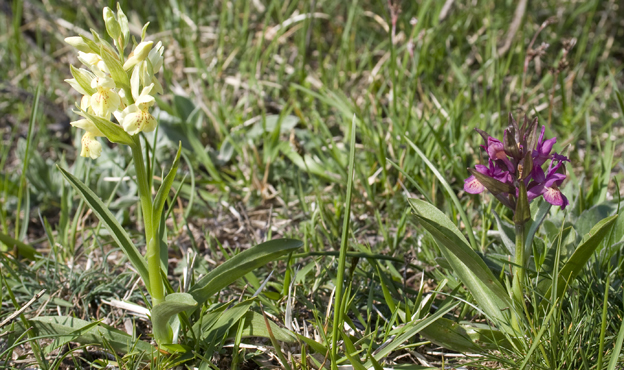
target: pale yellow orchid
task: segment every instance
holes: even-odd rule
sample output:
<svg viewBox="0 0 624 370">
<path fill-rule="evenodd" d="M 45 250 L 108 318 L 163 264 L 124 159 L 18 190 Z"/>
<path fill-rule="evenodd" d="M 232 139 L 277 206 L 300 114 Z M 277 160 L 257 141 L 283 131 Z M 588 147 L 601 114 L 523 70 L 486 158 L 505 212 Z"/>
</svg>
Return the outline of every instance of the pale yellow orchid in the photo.
<svg viewBox="0 0 624 370">
<path fill-rule="evenodd" d="M 96 140 L 95 135 L 88 131 L 83 135 L 81 142 L 82 142 L 82 148 L 80 156 L 85 157 L 89 157 L 93 159 L 97 159 L 101 155 L 102 151 L 102 145 Z"/>
<path fill-rule="evenodd" d="M 98 91 L 90 97 L 90 106 L 95 114 L 104 118 L 109 119 L 111 114 L 117 110 L 122 102 L 117 92 L 114 91 L 115 85 L 114 81 L 108 77 L 97 77 L 92 80 L 91 85 L 94 88 Z"/>
<path fill-rule="evenodd" d="M 124 129 L 129 135 L 134 135 L 140 132 L 150 132 L 156 129 L 157 123 L 156 119 L 150 114 L 149 109 L 155 102 L 154 96 L 149 95 L 155 84 L 151 84 L 143 89 L 140 95 L 133 104 L 124 109 L 119 115 L 116 114 L 117 119 L 121 122 Z"/>
</svg>

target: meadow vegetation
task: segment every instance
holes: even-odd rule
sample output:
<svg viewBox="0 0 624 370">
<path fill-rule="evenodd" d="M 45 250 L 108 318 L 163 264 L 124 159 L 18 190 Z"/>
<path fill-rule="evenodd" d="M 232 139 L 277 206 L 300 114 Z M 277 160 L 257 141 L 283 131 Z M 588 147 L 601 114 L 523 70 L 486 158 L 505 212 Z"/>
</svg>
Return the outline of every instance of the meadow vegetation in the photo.
<svg viewBox="0 0 624 370">
<path fill-rule="evenodd" d="M 116 1 L 85 3 L 72 0 L 15 0 L 0 3 L 0 367 L 11 369 L 41 368 L 200 369 L 407 369 L 456 368 L 616 370 L 624 364 L 624 219 L 622 215 L 624 135 L 624 5 L 614 0 L 563 1 L 379 0 L 120 1 L 127 18 L 127 35 L 110 29 L 101 15 L 107 5 L 122 24 Z M 502 140 L 512 113 L 519 125 L 537 120 L 537 136 L 544 125 L 544 138 L 557 138 L 552 150 L 568 158 L 555 184 L 568 203 L 544 196 L 526 200 L 524 186 L 491 184 L 480 194 L 463 185 L 475 166 L 489 164 L 482 131 Z M 70 66 L 88 68 L 65 38 L 79 36 L 93 40 L 92 28 L 106 41 L 94 48 L 119 60 L 102 59 L 112 80 L 98 81 L 90 94 L 116 84 L 119 93 L 137 105 L 122 116 L 103 109 L 111 123 L 74 125 L 77 120 L 98 121 L 98 108 L 81 106 L 81 95 L 63 80 L 77 76 Z M 123 64 L 142 41 L 162 54 L 162 68 L 153 70 L 159 55 Z M 127 115 L 149 112 L 157 124 L 141 130 Z M 535 166 L 529 150 L 513 164 Z M 146 75 L 131 81 L 133 68 L 142 63 Z"/>
</svg>

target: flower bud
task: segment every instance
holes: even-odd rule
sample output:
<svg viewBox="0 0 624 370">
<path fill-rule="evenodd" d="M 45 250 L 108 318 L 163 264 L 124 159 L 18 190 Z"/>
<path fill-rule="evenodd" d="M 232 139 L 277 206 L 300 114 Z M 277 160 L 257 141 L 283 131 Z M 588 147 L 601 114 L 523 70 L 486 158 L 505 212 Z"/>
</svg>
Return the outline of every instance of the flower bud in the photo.
<svg viewBox="0 0 624 370">
<path fill-rule="evenodd" d="M 121 27 L 115 16 L 113 12 L 109 7 L 105 7 L 103 11 L 103 18 L 105 22 L 106 29 L 110 37 L 117 41 L 121 33 Z"/>
<path fill-rule="evenodd" d="M 117 17 L 124 40 L 123 39 L 124 44 L 123 47 L 125 48 L 129 40 L 130 33 L 128 24 L 128 20 L 125 14 L 122 10 L 119 3 L 117 3 Z"/>
<path fill-rule="evenodd" d="M 93 52 L 90 48 L 79 35 L 74 37 L 68 37 L 63 40 L 68 44 L 72 46 L 81 52 L 88 53 Z"/>
<path fill-rule="evenodd" d="M 100 56 L 94 53 L 90 53 L 80 52 L 79 50 L 78 57 L 79 61 L 88 66 L 94 66 L 98 64 L 101 60 Z"/>
<path fill-rule="evenodd" d="M 142 42 L 135 48 L 131 57 L 127 60 L 123 66 L 123 70 L 129 70 L 137 64 L 145 60 L 148 56 L 151 49 L 153 45 L 153 41 L 147 42 Z"/>
</svg>

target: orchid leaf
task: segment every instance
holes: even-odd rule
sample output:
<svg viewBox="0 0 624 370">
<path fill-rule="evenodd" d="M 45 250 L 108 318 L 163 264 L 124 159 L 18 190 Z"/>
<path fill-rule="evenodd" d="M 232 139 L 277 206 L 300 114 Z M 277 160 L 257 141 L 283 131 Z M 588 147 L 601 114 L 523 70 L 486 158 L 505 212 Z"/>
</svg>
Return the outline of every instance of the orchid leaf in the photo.
<svg viewBox="0 0 624 370">
<path fill-rule="evenodd" d="M 174 315 L 193 308 L 197 306 L 197 303 L 189 293 L 173 293 L 165 296 L 165 301 L 153 307 L 151 314 L 151 318 L 153 325 L 154 336 L 157 338 L 171 338 L 172 336 L 171 329 L 168 324 L 170 318 Z"/>
<path fill-rule="evenodd" d="M 304 245 L 301 241 L 292 239 L 275 239 L 255 246 L 231 258 L 213 270 L 201 279 L 191 288 L 189 292 L 199 304 L 206 302 L 211 296 L 253 270 L 275 260 L 286 253 L 292 252 Z"/>
<path fill-rule="evenodd" d="M 585 265 L 598 247 L 609 233 L 618 216 L 619 215 L 613 215 L 602 220 L 592 228 L 590 232 L 584 237 L 584 241 L 579 245 L 571 256 L 561 269 L 557 281 L 557 298 L 562 297 L 565 292 L 565 286 L 570 284 L 578 275 L 583 269 Z M 548 298 L 553 287 L 552 286 L 545 295 Z"/>
<path fill-rule="evenodd" d="M 429 203 L 416 199 L 409 199 L 411 204 L 421 225 L 435 238 L 443 255 L 461 280 L 467 287 L 479 305 L 491 320 L 495 321 L 500 327 L 507 331 L 514 332 L 509 325 L 509 310 L 513 306 L 508 294 L 489 268 L 470 246 L 457 227 L 440 211 Z"/>
<path fill-rule="evenodd" d="M 65 178 L 77 191 L 110 233 L 116 243 L 126 255 L 141 277 L 145 285 L 149 289 L 149 276 L 146 261 L 132 242 L 129 236 L 121 225 L 95 193 L 81 181 L 64 169 L 59 166 L 57 166 Z"/>
<path fill-rule="evenodd" d="M 135 339 L 126 333 L 107 325 L 100 323 L 93 323 L 73 317 L 53 316 L 41 316 L 27 320 L 28 324 L 35 328 L 40 336 L 48 336 L 52 338 L 58 338 L 62 340 L 68 340 L 85 345 L 95 345 L 103 347 L 105 342 L 115 350 L 120 353 L 128 353 L 132 351 L 151 353 L 155 349 L 149 343 Z M 25 328 L 22 324 L 18 324 L 14 333 L 18 335 L 24 332 Z"/>
</svg>

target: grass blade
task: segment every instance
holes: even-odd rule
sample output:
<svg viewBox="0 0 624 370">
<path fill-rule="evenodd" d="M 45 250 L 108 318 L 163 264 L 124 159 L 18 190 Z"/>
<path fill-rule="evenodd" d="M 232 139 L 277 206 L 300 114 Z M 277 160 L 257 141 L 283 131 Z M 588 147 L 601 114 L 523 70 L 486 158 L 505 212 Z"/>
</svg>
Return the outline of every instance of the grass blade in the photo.
<svg viewBox="0 0 624 370">
<path fill-rule="evenodd" d="M 344 216 L 339 259 L 336 282 L 336 289 L 333 324 L 332 331 L 332 340 L 331 353 L 332 369 L 337 369 L 336 361 L 338 333 L 339 327 L 342 327 L 340 307 L 343 307 L 343 282 L 346 260 L 346 256 L 348 240 L 349 223 L 353 183 L 354 171 L 355 144 L 356 126 L 356 119 L 354 114 L 352 121 L 351 130 L 349 161 L 349 168 L 347 188 L 347 193 Z"/>
</svg>

